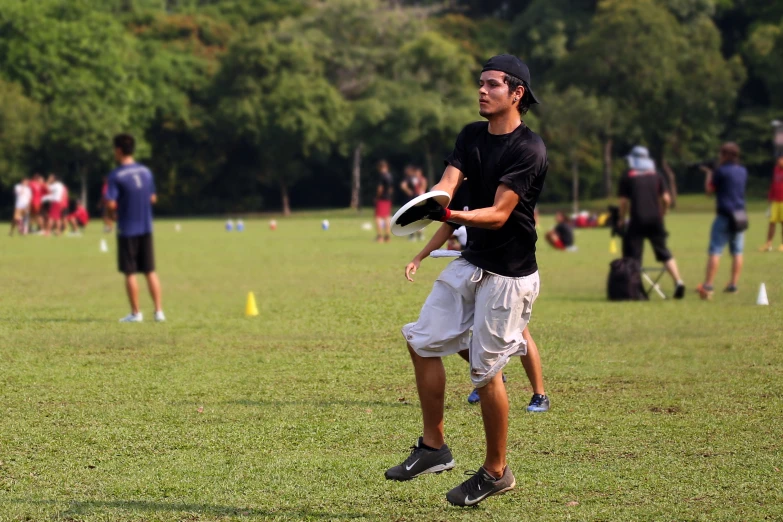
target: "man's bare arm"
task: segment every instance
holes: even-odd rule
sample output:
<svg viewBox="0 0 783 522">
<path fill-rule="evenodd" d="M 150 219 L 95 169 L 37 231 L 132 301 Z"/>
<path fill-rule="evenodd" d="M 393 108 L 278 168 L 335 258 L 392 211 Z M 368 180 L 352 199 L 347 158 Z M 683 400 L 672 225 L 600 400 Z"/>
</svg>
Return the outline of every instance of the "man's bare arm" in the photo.
<svg viewBox="0 0 783 522">
<path fill-rule="evenodd" d="M 670 193 L 667 191 L 661 195 L 661 206 L 662 214 L 665 215 L 668 211 L 671 205 L 671 197 Z"/>
<path fill-rule="evenodd" d="M 501 228 L 507 221 L 511 213 L 517 205 L 519 201 L 519 196 L 512 189 L 502 183 L 497 189 L 493 206 L 485 208 L 467 211 L 452 211 L 448 220 L 449 222 L 479 228 L 496 230 Z"/>
<path fill-rule="evenodd" d="M 454 232 L 454 228 L 450 225 L 446 223 L 443 223 L 423 249 L 419 252 L 405 268 L 405 276 L 409 281 L 413 281 L 412 277 L 416 272 L 421 262 L 431 254 L 435 250 L 443 246 L 444 244 Z"/>
<path fill-rule="evenodd" d="M 619 200 L 618 225 L 622 226 L 624 223 L 629 211 L 630 204 L 630 200 L 625 197 L 620 197 Z"/>
<path fill-rule="evenodd" d="M 701 166 L 700 168 L 705 174 L 705 192 L 707 195 L 711 195 L 715 192 L 715 188 L 713 182 L 713 170 L 705 166 Z"/>
<path fill-rule="evenodd" d="M 464 179 L 464 175 L 460 170 L 450 164 L 445 170 L 440 181 L 432 187 L 431 191 L 441 190 L 447 192 L 452 200 L 454 195 Z"/>
</svg>

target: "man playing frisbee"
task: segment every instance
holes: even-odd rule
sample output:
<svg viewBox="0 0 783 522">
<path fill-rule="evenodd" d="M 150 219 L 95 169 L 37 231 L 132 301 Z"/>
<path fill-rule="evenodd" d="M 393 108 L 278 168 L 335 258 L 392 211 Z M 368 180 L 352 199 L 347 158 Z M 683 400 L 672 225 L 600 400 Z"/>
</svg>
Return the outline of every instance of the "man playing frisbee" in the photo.
<svg viewBox="0 0 783 522">
<path fill-rule="evenodd" d="M 503 493 L 515 488 L 515 479 L 506 462 L 506 448 L 508 425 L 508 401 L 501 371 L 510 358 L 526 353 L 526 343 L 522 334 L 530 318 L 533 304 L 539 292 L 539 278 L 535 255 L 536 236 L 534 210 L 548 167 L 545 144 L 520 119 L 537 100 L 530 88 L 528 67 L 514 56 L 500 55 L 490 59 L 483 68 L 479 82 L 479 114 L 489 121 L 470 124 L 460 132 L 441 180 L 433 189 L 446 192 L 451 198 L 464 180 L 467 190 L 470 211 L 450 211 L 433 198 L 407 211 L 396 223 L 402 226 L 423 219 L 446 221 L 468 227 L 468 245 L 461 257 L 450 263 L 440 275 L 422 309 L 418 321 L 402 328 L 413 363 L 423 416 L 423 433 L 407 460 L 386 471 L 386 479 L 408 480 L 426 473 L 435 473 L 451 469 L 456 465 L 444 438 L 445 371 L 440 358 L 469 348 L 472 383 L 479 391 L 486 441 L 486 455 L 483 465 L 465 482 L 448 492 L 446 499 L 454 505 L 472 506 L 490 496 Z"/>
</svg>

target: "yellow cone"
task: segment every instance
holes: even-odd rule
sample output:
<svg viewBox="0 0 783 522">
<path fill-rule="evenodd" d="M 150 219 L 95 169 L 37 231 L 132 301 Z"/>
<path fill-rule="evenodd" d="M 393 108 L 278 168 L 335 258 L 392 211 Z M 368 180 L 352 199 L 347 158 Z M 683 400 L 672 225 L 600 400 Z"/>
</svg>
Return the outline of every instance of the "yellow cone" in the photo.
<svg viewBox="0 0 783 522">
<path fill-rule="evenodd" d="M 247 297 L 245 313 L 246 316 L 250 317 L 259 315 L 258 309 L 256 303 L 255 297 L 253 292 L 249 292 Z"/>
<path fill-rule="evenodd" d="M 609 253 L 612 254 L 617 254 L 618 252 L 617 243 L 616 241 L 613 237 L 610 242 L 609 249 Z"/>
</svg>

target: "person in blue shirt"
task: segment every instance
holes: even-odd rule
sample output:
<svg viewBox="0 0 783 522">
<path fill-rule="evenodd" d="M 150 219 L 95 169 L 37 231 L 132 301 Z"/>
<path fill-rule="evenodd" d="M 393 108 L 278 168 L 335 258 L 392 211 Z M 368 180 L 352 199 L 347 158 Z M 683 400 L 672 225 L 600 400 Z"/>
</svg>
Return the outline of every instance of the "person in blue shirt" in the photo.
<svg viewBox="0 0 783 522">
<path fill-rule="evenodd" d="M 735 293 L 743 264 L 744 228 L 748 227 L 745 212 L 745 191 L 748 175 L 746 168 L 739 163 L 740 149 L 736 143 L 728 142 L 721 146 L 719 154 L 719 166 L 714 171 L 706 167 L 701 168 L 706 173 L 705 190 L 708 195 L 714 194 L 716 198 L 716 217 L 712 225 L 705 282 L 696 288 L 702 299 L 710 299 L 714 291 L 713 283 L 719 267 L 720 257 L 727 243 L 733 259 L 730 281 L 723 291 L 727 293 Z"/>
<path fill-rule="evenodd" d="M 135 273 L 145 274 L 155 308 L 155 319 L 158 323 L 166 320 L 161 305 L 161 286 L 155 270 L 155 265 L 153 244 L 152 206 L 157 200 L 153 175 L 147 167 L 136 162 L 133 157 L 136 142 L 130 134 L 119 134 L 113 140 L 115 159 L 119 165 L 108 177 L 108 187 L 106 198 L 108 208 L 115 213 L 116 221 L 119 271 L 125 275 L 125 284 L 131 307 L 131 313 L 119 322 L 143 322 L 143 315 L 139 308 L 138 288 Z"/>
</svg>

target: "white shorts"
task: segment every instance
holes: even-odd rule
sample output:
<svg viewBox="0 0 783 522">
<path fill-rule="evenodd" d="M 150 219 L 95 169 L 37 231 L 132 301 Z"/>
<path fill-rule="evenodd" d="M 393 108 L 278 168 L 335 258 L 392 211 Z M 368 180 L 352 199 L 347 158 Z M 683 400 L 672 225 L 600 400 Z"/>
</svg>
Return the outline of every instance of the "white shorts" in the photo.
<svg viewBox="0 0 783 522">
<path fill-rule="evenodd" d="M 530 320 L 533 304 L 539 293 L 540 283 L 538 272 L 525 277 L 506 277 L 484 271 L 463 259 L 457 259 L 449 264 L 439 276 L 423 306 L 417 322 L 406 324 L 401 332 L 412 349 L 421 357 L 443 357 L 464 350 L 470 350 L 471 379 L 476 387 L 483 387 L 505 366 L 511 357 L 526 354 L 527 348 L 522 333 Z"/>
</svg>

